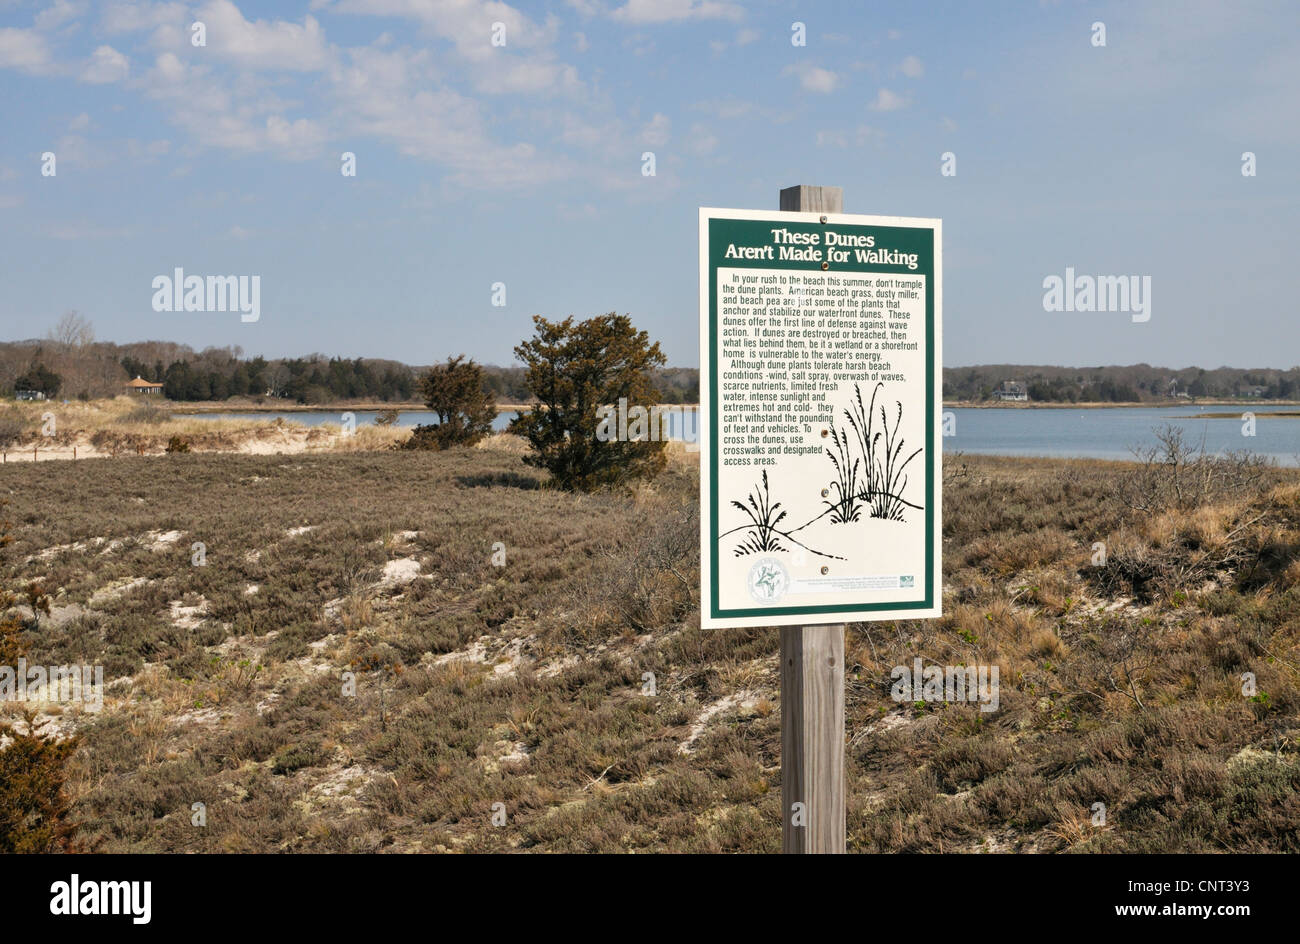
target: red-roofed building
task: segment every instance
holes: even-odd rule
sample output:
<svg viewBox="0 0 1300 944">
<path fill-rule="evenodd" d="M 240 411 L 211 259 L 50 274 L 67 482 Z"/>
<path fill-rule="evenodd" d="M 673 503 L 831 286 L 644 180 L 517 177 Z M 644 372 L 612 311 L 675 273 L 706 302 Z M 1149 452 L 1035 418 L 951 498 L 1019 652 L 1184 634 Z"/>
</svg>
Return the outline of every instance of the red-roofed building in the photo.
<svg viewBox="0 0 1300 944">
<path fill-rule="evenodd" d="M 133 380 L 125 384 L 129 393 L 148 395 L 161 395 L 163 391 L 163 384 L 144 381 L 139 375 Z"/>
</svg>

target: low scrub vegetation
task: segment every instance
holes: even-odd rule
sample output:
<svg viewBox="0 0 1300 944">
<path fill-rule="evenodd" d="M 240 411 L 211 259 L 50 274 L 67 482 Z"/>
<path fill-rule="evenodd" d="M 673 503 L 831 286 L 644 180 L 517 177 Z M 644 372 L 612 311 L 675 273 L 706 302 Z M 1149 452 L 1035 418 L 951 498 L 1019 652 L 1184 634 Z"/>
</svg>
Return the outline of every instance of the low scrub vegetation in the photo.
<svg viewBox="0 0 1300 944">
<path fill-rule="evenodd" d="M 0 489 L 13 491 L 12 592 L 39 580 L 51 607 L 22 630 L 29 660 L 102 663 L 109 688 L 100 714 L 51 710 L 32 720 L 67 746 L 64 822 L 78 823 L 77 842 L 104 851 L 776 851 L 781 843 L 778 632 L 698 629 L 698 458 L 670 445 L 664 475 L 636 488 L 583 494 L 545 488 L 511 437 L 492 437 L 477 448 L 417 456 L 392 450 L 286 456 L 184 454 L 45 466 L 40 489 L 29 489 L 22 466 L 0 466 Z M 1212 482 L 1189 508 L 1165 497 L 1140 514 L 1119 497 L 1132 464 L 962 457 L 945 469 L 944 618 L 850 625 L 846 695 L 850 851 L 1300 852 L 1300 563 L 1300 474 L 1263 467 L 1250 490 Z M 927 664 L 999 668 L 999 705 L 894 700 L 891 671 L 919 657 Z M 204 803 L 206 825 L 194 826 L 194 803 Z"/>
</svg>

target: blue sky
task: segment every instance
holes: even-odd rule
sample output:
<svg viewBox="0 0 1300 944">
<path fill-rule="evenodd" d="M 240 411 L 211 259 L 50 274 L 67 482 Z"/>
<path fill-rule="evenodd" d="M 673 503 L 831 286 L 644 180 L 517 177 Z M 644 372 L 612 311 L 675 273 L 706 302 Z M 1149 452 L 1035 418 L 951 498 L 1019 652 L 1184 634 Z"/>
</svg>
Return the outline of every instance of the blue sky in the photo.
<svg viewBox="0 0 1300 944">
<path fill-rule="evenodd" d="M 1300 5 L 1293 3 L 733 3 L 722 0 L 586 0 L 509 4 L 479 0 L 319 0 L 309 3 L 0 2 L 0 339 L 42 337 L 66 309 L 82 311 L 104 340 L 170 340 L 275 356 L 313 352 L 431 362 L 453 352 L 508 364 L 534 313 L 555 317 L 624 311 L 662 343 L 672 365 L 697 366 L 697 206 L 775 208 L 779 188 L 798 183 L 842 185 L 846 211 L 943 218 L 945 238 L 945 364 L 1014 363 L 1290 366 L 1300 363 L 1300 328 L 1293 281 L 1300 161 Z M 180 266 L 192 274 L 260 275 L 262 319 L 245 325 L 237 314 L 153 312 L 151 280 Z M 1044 312 L 1042 279 L 1070 266 L 1082 274 L 1151 276 L 1151 320 L 1135 324 L 1126 313 Z M 340 174 L 342 152 L 356 153 L 357 177 Z M 505 282 L 507 307 L 491 306 L 492 283 Z M 1257 177 L 1242 176 L 1242 152 L 1256 154 Z M 956 154 L 956 176 L 941 176 L 941 154 Z M 56 154 L 57 176 L 40 175 L 44 152 Z M 193 22 L 205 23 L 207 46 L 191 45 Z M 642 152 L 655 152 L 656 176 L 642 175 Z M 806 24 L 806 46 L 791 44 L 793 23 Z M 1091 44 L 1096 21 L 1106 24 L 1106 47 Z M 505 47 L 491 45 L 493 23 L 505 24 Z"/>
</svg>

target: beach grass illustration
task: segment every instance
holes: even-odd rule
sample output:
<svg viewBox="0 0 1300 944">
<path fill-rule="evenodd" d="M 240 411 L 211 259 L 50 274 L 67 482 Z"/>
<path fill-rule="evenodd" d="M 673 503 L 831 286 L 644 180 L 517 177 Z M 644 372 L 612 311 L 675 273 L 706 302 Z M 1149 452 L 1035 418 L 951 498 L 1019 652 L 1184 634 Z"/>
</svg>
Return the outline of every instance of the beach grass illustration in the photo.
<svg viewBox="0 0 1300 944">
<path fill-rule="evenodd" d="M 746 530 L 742 539 L 735 549 L 736 556 L 787 550 L 780 543 L 777 527 L 787 514 L 781 507 L 780 503 L 771 501 L 767 471 L 763 470 L 761 485 L 747 496 L 747 504 L 733 499 L 732 505 L 746 514 L 752 523 Z"/>
<path fill-rule="evenodd" d="M 827 447 L 826 452 L 835 468 L 836 478 L 830 485 L 830 496 L 822 502 L 830 508 L 830 519 L 832 523 L 846 523 L 859 521 L 862 511 L 862 503 L 858 475 L 862 460 L 852 455 L 850 440 L 847 430 L 831 428 L 834 451 Z"/>
<path fill-rule="evenodd" d="M 908 484 L 907 466 L 924 450 L 918 447 L 904 458 L 905 439 L 898 434 L 904 412 L 901 401 L 896 401 L 897 410 L 891 427 L 884 402 L 877 407 L 877 400 L 885 384 L 881 382 L 874 387 L 869 403 L 864 404 L 860 386 L 855 384 L 855 397 L 843 412 L 848 426 L 832 430 L 836 450 L 826 450 L 837 475 L 833 484 L 832 520 L 838 523 L 857 521 L 861 511 L 858 502 L 865 503 L 870 518 L 903 521 L 906 508 L 923 508 L 903 497 Z M 853 443 L 857 446 L 858 456 L 851 456 Z M 859 480 L 859 468 L 864 478 Z M 879 415 L 879 426 L 874 422 Z"/>
</svg>

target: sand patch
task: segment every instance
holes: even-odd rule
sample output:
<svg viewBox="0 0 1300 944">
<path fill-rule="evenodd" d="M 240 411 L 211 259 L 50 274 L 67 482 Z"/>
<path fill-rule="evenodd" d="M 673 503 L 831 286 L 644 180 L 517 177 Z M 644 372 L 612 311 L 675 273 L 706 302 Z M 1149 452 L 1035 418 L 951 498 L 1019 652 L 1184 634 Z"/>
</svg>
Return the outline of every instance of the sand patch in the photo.
<svg viewBox="0 0 1300 944">
<path fill-rule="evenodd" d="M 89 600 L 88 605 L 92 608 L 96 608 L 119 598 L 139 587 L 153 583 L 149 579 L 141 577 L 123 578 L 112 582 L 96 590 Z"/>
<path fill-rule="evenodd" d="M 182 600 L 176 600 L 169 603 L 170 610 L 169 618 L 174 626 L 179 629 L 193 629 L 202 623 L 208 607 L 208 601 L 204 598 L 200 598 L 200 603 L 193 605 L 184 605 Z"/>
<path fill-rule="evenodd" d="M 691 753 L 697 740 L 704 734 L 712 720 L 721 714 L 734 710 L 752 710 L 757 703 L 758 697 L 753 693 L 746 691 L 740 691 L 724 697 L 703 709 L 692 723 L 685 740 L 679 745 L 678 753 L 683 754 Z"/>
<path fill-rule="evenodd" d="M 383 569 L 378 586 L 400 586 L 411 582 L 420 576 L 421 567 L 418 559 L 411 557 L 392 560 L 386 563 Z"/>
</svg>

